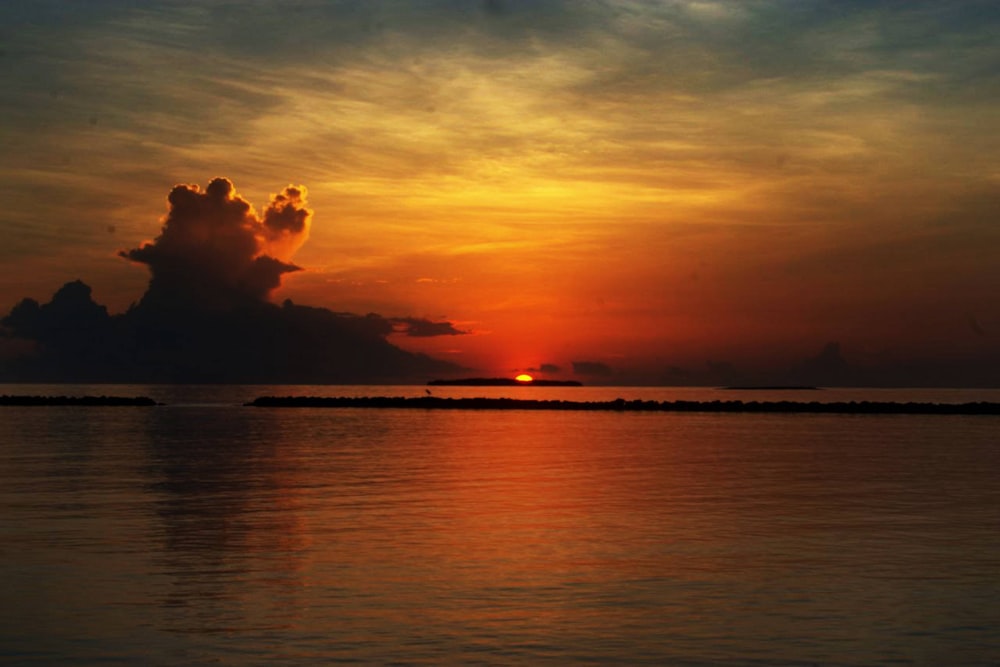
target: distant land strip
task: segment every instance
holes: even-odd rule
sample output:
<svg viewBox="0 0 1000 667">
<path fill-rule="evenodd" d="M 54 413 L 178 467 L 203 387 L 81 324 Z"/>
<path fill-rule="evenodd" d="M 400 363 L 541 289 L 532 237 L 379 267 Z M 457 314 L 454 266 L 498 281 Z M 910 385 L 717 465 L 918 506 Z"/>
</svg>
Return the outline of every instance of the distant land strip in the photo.
<svg viewBox="0 0 1000 667">
<path fill-rule="evenodd" d="M 96 407 L 103 406 L 152 406 L 159 405 L 152 399 L 144 396 L 134 397 L 104 396 L 36 396 L 14 395 L 0 395 L 0 406 L 92 406 Z"/>
<path fill-rule="evenodd" d="M 796 385 L 739 385 L 737 386 L 732 386 L 720 387 L 724 390 L 731 390 L 770 391 L 783 391 L 794 390 L 798 391 L 805 390 L 820 390 L 818 386 Z"/>
<path fill-rule="evenodd" d="M 553 387 L 580 387 L 583 383 L 573 380 L 547 380 L 543 379 L 521 380 L 509 378 L 466 378 L 462 379 L 444 379 L 432 380 L 426 383 L 430 386 L 520 386 Z"/>
<path fill-rule="evenodd" d="M 477 410 L 564 410 L 642 412 L 719 412 L 869 414 L 1000 415 L 1000 403 L 977 402 L 964 404 L 875 402 L 834 402 L 748 401 L 651 401 L 618 399 L 611 401 L 580 401 L 501 398 L 451 398 L 428 396 L 411 398 L 399 397 L 283 397 L 263 396 L 245 405 L 256 407 L 344 408 L 391 408 Z"/>
</svg>

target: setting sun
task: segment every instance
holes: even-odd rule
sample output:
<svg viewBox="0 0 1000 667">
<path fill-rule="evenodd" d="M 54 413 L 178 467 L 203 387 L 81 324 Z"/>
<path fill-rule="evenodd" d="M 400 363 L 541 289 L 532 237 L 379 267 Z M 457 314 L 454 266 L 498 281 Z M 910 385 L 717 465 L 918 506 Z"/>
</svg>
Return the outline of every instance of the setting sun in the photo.
<svg viewBox="0 0 1000 667">
<path fill-rule="evenodd" d="M 534 378 L 530 375 L 526 374 L 521 374 L 517 376 L 514 379 L 520 382 L 532 382 Z"/>
</svg>

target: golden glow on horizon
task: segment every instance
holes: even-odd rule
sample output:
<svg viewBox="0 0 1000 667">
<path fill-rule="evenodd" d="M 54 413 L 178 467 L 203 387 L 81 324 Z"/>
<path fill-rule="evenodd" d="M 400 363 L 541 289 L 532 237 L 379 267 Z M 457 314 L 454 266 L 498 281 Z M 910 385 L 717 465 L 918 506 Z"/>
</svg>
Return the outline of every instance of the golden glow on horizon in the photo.
<svg viewBox="0 0 1000 667">
<path fill-rule="evenodd" d="M 520 374 L 515 377 L 515 381 L 522 382 L 533 382 L 533 377 L 528 374 Z"/>
</svg>

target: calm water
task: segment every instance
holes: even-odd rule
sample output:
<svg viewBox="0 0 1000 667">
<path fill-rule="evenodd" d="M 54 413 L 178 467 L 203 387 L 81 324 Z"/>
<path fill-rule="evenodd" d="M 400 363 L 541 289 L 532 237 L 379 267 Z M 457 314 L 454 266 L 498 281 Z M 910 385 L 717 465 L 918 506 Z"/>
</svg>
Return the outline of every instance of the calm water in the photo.
<svg viewBox="0 0 1000 667">
<path fill-rule="evenodd" d="M 532 664 L 605 662 L 667 664 L 1000 664 L 1000 420 L 994 417 L 671 414 L 251 409 L 238 404 L 259 394 L 423 394 L 423 388 L 319 388 L 173 387 L 27 388 L 7 386 L 0 393 L 142 393 L 172 404 L 156 408 L 0 408 L 0 662 L 7 664 L 286 664 L 327 662 Z M 588 389 L 578 398 L 695 398 L 708 390 Z M 881 393 L 878 400 L 997 400 L 996 391 L 981 393 Z M 844 400 L 844 396 L 812 391 L 804 400 Z"/>
</svg>

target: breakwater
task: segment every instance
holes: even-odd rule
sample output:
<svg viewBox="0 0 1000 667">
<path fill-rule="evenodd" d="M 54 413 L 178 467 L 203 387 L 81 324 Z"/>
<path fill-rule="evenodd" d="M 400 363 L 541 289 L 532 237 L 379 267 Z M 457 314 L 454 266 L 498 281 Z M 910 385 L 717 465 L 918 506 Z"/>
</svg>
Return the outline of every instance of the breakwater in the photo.
<svg viewBox="0 0 1000 667">
<path fill-rule="evenodd" d="M 92 407 L 109 406 L 153 406 L 157 405 L 156 401 L 148 397 L 141 396 L 137 397 L 102 396 L 36 396 L 14 395 L 1 395 L 0 400 L 0 406 L 88 406 Z"/>
<path fill-rule="evenodd" d="M 739 401 L 651 401 L 618 399 L 611 401 L 581 401 L 502 398 L 449 398 L 429 396 L 412 398 L 398 397 L 327 397 L 293 396 L 283 397 L 265 396 L 257 398 L 245 405 L 257 407 L 308 408 L 371 408 L 471 410 L 561 410 L 634 412 L 801 413 L 856 414 L 931 414 L 954 415 L 1000 415 L 1000 404 L 983 402 L 956 404 L 941 403 L 847 402 Z"/>
</svg>

